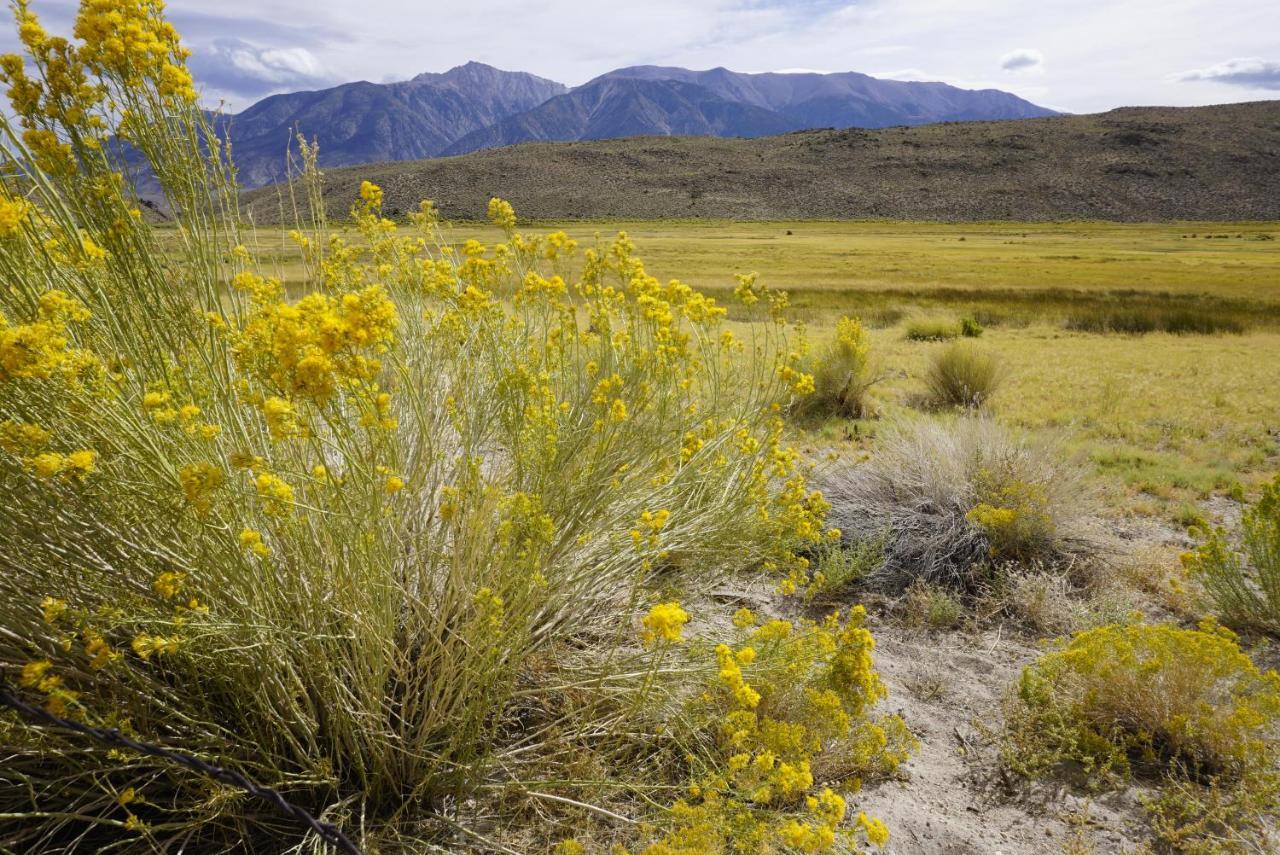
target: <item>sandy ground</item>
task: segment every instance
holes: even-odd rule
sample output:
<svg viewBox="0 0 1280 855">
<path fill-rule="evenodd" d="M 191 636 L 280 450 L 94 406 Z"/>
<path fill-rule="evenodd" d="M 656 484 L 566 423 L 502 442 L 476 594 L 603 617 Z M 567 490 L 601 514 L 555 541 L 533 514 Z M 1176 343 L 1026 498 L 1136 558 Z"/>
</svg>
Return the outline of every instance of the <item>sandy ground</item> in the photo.
<svg viewBox="0 0 1280 855">
<path fill-rule="evenodd" d="M 857 809 L 885 820 L 893 835 L 886 853 L 921 855 L 1068 853 L 1139 853 L 1146 838 L 1142 810 L 1132 793 L 1105 794 L 1089 799 L 1060 788 L 1029 790 L 1004 780 L 997 762 L 998 747 L 992 739 L 1002 723 L 1001 706 L 1005 691 L 1016 681 L 1022 667 L 1036 657 L 1037 646 L 1004 630 L 995 628 L 978 634 L 963 632 L 919 632 L 879 622 L 871 627 L 878 640 L 876 664 L 891 694 L 882 709 L 900 714 L 920 740 L 920 748 L 906 765 L 904 780 L 874 783 L 852 801 Z"/>
</svg>

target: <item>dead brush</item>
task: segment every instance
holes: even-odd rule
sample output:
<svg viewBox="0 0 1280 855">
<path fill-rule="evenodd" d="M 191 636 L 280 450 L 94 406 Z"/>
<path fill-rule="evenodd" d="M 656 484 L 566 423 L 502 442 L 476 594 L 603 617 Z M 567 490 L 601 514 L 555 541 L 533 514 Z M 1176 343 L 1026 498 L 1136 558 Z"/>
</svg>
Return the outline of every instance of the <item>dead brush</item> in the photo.
<svg viewBox="0 0 1280 855">
<path fill-rule="evenodd" d="M 883 558 L 862 578 L 869 588 L 901 592 L 918 580 L 974 593 L 993 573 L 993 567 L 1012 558 L 1054 568 L 1096 553 L 1100 541 L 1089 525 L 1091 501 L 1079 467 L 1052 444 L 1037 443 L 984 417 L 964 417 L 951 421 L 917 421 L 888 430 L 868 462 L 828 471 L 822 489 L 831 506 L 829 518 L 849 544 L 883 537 Z M 1020 522 L 1033 516 L 1037 525 L 1026 529 Z M 1023 530 L 1035 536 L 1023 539 Z"/>
</svg>

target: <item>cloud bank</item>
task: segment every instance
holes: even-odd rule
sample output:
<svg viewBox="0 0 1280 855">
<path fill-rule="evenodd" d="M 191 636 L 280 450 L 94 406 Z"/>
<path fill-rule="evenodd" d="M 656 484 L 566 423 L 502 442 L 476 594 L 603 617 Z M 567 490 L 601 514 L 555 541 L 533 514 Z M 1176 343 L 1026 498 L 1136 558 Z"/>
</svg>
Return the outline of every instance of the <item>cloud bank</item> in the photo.
<svg viewBox="0 0 1280 855">
<path fill-rule="evenodd" d="M 1183 72 L 1174 78 L 1181 82 L 1213 82 L 1255 89 L 1280 90 L 1280 62 L 1270 61 L 1255 57 L 1231 59 L 1208 68 Z"/>
</svg>

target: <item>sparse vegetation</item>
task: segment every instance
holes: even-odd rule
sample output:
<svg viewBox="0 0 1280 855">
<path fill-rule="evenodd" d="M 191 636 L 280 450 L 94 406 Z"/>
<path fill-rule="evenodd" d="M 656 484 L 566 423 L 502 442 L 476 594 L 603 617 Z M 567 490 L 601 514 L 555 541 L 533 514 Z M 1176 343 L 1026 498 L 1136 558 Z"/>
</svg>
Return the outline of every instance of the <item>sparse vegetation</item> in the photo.
<svg viewBox="0 0 1280 855">
<path fill-rule="evenodd" d="M 1184 563 L 1208 590 L 1225 620 L 1249 627 L 1259 628 L 1280 636 L 1280 476 L 1265 487 L 1258 501 L 1244 511 L 1241 523 L 1241 542 L 1238 549 L 1227 531 L 1221 527 L 1213 528 L 1195 550 L 1183 556 Z"/>
<path fill-rule="evenodd" d="M 1004 380 L 1005 372 L 997 357 L 966 342 L 957 342 L 938 352 L 931 358 L 925 378 L 930 404 L 942 407 L 978 408 L 986 404 Z"/>
<path fill-rule="evenodd" d="M 1196 631 L 1169 625 L 1129 623 L 1083 631 L 1024 670 L 1009 708 L 1004 756 L 1011 770 L 1033 778 L 1074 763 L 1086 779 L 1099 787 L 1137 774 L 1162 782 L 1164 790 L 1148 802 L 1157 836 L 1180 851 L 1236 853 L 1269 850 L 1275 839 L 1272 823 L 1280 809 L 1280 774 L 1276 767 L 1280 721 L 1280 673 L 1260 671 L 1226 630 L 1208 623 Z"/>
</svg>

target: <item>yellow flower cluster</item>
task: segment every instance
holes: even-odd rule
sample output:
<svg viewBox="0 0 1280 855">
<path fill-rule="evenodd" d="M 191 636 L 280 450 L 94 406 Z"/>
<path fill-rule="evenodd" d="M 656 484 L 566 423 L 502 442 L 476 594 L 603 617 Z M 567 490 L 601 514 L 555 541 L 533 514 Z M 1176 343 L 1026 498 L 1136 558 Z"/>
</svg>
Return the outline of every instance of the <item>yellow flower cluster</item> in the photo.
<svg viewBox="0 0 1280 855">
<path fill-rule="evenodd" d="M 26 663 L 19 677 L 20 686 L 38 691 L 45 695 L 45 709 L 55 715 L 67 717 L 79 697 L 78 693 L 67 689 L 61 676 L 51 673 L 52 663 L 48 660 L 39 660 Z"/>
<path fill-rule="evenodd" d="M 489 201 L 487 209 L 487 216 L 490 222 L 510 233 L 515 231 L 516 223 L 516 215 L 511 203 L 499 198 L 495 197 Z"/>
<path fill-rule="evenodd" d="M 375 285 L 334 298 L 319 292 L 307 295 L 294 304 L 268 299 L 273 289 L 264 289 L 260 278 L 248 274 L 238 285 L 255 296 L 255 308 L 241 329 L 234 334 L 234 352 L 241 367 L 286 398 L 301 398 L 322 405 L 342 387 L 357 388 L 371 383 L 382 366 L 375 356 L 392 344 L 399 321 L 395 306 L 381 286 Z"/>
<path fill-rule="evenodd" d="M 209 510 L 214 492 L 224 483 L 225 477 L 223 471 L 214 464 L 203 462 L 186 465 L 179 472 L 179 479 L 185 497 L 189 505 L 199 513 L 203 513 Z"/>
<path fill-rule="evenodd" d="M 36 319 L 28 323 L 11 325 L 7 319 L 0 313 L 0 382 L 17 378 L 46 379 L 59 373 L 68 379 L 76 379 L 98 365 L 96 360 L 87 352 L 71 348 L 68 336 L 68 323 L 88 320 L 89 312 L 83 305 L 63 292 L 54 290 L 42 295 L 39 302 Z"/>
<path fill-rule="evenodd" d="M 0 196 L 0 238 L 7 238 L 16 235 L 33 210 L 31 204 L 21 197 Z"/>
<path fill-rule="evenodd" d="M 74 28 L 74 35 L 83 42 L 79 55 L 87 66 L 95 72 L 114 78 L 127 86 L 140 87 L 144 80 L 154 81 L 161 96 L 191 102 L 196 98 L 191 76 L 184 66 L 189 52 L 181 46 L 178 32 L 162 17 L 163 3 L 159 0 L 82 0 Z"/>
<path fill-rule="evenodd" d="M 246 528 L 242 530 L 238 538 L 241 547 L 261 558 L 267 557 L 270 553 L 270 548 L 264 543 L 261 533 L 255 530 Z"/>
<path fill-rule="evenodd" d="M 858 837 L 879 848 L 888 842 L 888 830 L 881 821 L 860 814 L 850 828 L 843 825 L 848 810 L 844 798 L 828 787 L 813 793 L 812 761 L 829 744 L 840 744 L 852 766 L 864 771 L 889 772 L 904 760 L 916 743 L 898 717 L 869 718 L 870 708 L 886 694 L 871 657 L 874 642 L 864 625 L 865 611 L 856 606 L 843 618 L 836 612 L 820 623 L 773 620 L 757 627 L 756 616 L 744 608 L 734 615 L 734 625 L 748 634 L 739 645 L 719 644 L 716 649 L 716 685 L 702 697 L 708 711 L 717 715 L 724 767 L 690 787 L 690 797 L 673 806 L 671 830 L 641 855 L 669 855 L 709 851 L 766 851 L 774 844 L 805 852 L 827 852 L 842 842 L 856 852 Z"/>
<path fill-rule="evenodd" d="M 177 652 L 181 646 L 183 640 L 178 636 L 163 636 L 146 633 L 142 633 L 134 637 L 130 645 L 132 650 L 144 661 L 149 660 L 152 655 L 168 655 Z"/>
<path fill-rule="evenodd" d="M 284 516 L 292 510 L 295 495 L 292 487 L 286 482 L 277 476 L 269 472 L 263 471 L 256 475 L 254 485 L 258 496 L 262 503 L 264 512 L 274 516 Z"/>
<path fill-rule="evenodd" d="M 675 601 L 654 605 L 642 619 L 643 630 L 641 636 L 644 646 L 652 646 L 660 641 L 679 643 L 683 641 L 683 628 L 689 619 L 689 614 Z"/>
<path fill-rule="evenodd" d="M 44 452 L 28 458 L 26 462 L 31 471 L 39 478 L 47 480 L 59 477 L 68 481 L 82 481 L 96 469 L 97 453 L 90 450 L 80 450 L 65 455 L 57 452 Z"/>
</svg>

